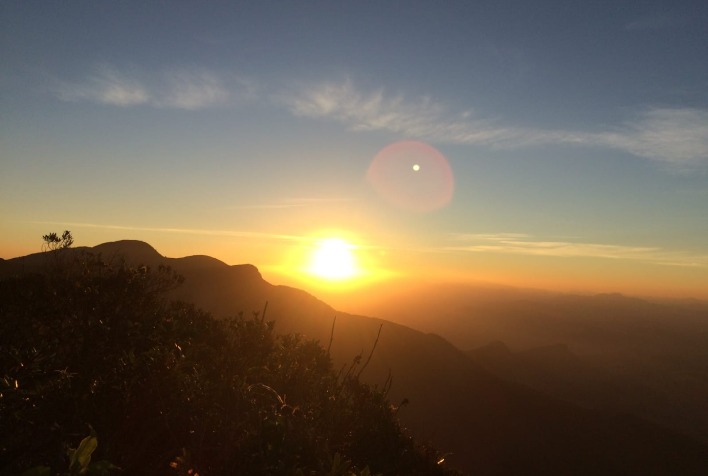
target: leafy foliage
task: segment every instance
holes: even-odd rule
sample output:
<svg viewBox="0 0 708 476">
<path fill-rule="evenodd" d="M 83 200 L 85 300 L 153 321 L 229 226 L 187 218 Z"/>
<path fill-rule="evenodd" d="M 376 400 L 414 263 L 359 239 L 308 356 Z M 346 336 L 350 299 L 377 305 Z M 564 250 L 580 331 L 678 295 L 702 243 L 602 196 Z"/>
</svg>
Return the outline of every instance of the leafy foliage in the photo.
<svg viewBox="0 0 708 476">
<path fill-rule="evenodd" d="M 62 474 L 62 476 L 77 476 L 81 475 L 96 476 L 106 476 L 113 472 L 121 469 L 107 461 L 103 460 L 95 462 L 91 462 L 92 456 L 98 445 L 98 439 L 93 429 L 90 435 L 82 439 L 77 448 L 71 448 L 67 450 L 68 462 L 68 471 Z M 49 466 L 41 465 L 29 469 L 21 474 L 23 476 L 51 476 L 51 469 Z"/>
<path fill-rule="evenodd" d="M 23 275 L 0 281 L 0 427 L 7 429 L 0 436 L 0 473 L 19 473 L 28 468 L 47 467 L 50 474 L 59 474 L 62 468 L 89 469 L 91 452 L 123 469 L 126 474 L 176 474 L 271 474 L 284 475 L 447 474 L 433 449 L 418 446 L 401 429 L 384 393 L 359 382 L 355 372 L 335 373 L 327 352 L 317 343 L 293 335 L 275 336 L 272 325 L 258 316 L 219 320 L 187 303 L 166 301 L 164 293 L 180 283 L 180 278 L 167 268 L 131 267 L 124 263 L 104 263 L 100 257 L 56 246 L 47 253 L 74 252 L 44 273 Z M 97 449 L 95 435 L 83 439 L 77 450 L 67 453 L 70 444 L 79 440 L 92 427 L 102 439 Z M 50 233 L 48 242 L 57 243 Z"/>
<path fill-rule="evenodd" d="M 73 237 L 70 231 L 65 230 L 60 238 L 57 233 L 52 232 L 42 237 L 44 242 L 43 246 L 44 250 L 53 251 L 61 249 L 65 249 L 71 247 L 74 241 Z"/>
</svg>

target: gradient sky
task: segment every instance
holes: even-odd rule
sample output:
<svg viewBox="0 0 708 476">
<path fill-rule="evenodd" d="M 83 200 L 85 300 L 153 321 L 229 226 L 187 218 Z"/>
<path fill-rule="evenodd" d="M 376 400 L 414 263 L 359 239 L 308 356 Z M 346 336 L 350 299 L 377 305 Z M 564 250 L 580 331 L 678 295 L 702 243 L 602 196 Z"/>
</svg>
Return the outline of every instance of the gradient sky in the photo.
<svg viewBox="0 0 708 476">
<path fill-rule="evenodd" d="M 71 229 L 79 246 L 130 238 L 147 241 L 167 257 L 207 254 L 232 264 L 253 262 L 272 283 L 300 283 L 300 268 L 314 237 L 339 236 L 354 241 L 364 266 L 380 277 L 485 281 L 563 290 L 611 291 L 708 298 L 708 4 L 704 1 L 666 1 L 230 2 L 67 2 L 1 1 L 0 10 L 0 258 L 40 251 L 42 233 Z M 395 168 L 411 151 L 387 155 L 401 140 L 417 151 L 421 169 Z M 404 196 L 395 188 L 412 186 L 432 195 Z"/>
</svg>

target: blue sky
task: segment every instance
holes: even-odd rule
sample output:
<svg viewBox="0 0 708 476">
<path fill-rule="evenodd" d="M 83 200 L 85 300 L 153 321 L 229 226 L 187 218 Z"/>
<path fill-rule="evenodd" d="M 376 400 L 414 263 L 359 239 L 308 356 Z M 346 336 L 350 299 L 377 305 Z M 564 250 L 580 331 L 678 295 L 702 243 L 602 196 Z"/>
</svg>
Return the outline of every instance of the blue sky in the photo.
<svg viewBox="0 0 708 476">
<path fill-rule="evenodd" d="M 167 256 L 207 253 L 230 263 L 253 262 L 273 281 L 295 279 L 298 257 L 314 236 L 335 232 L 359 243 L 364 262 L 395 275 L 474 279 L 542 287 L 708 296 L 708 39 L 708 5 L 699 1 L 631 2 L 121 2 L 28 2 L 1 2 L 0 94 L 0 256 L 7 258 L 38 250 L 40 234 L 69 227 L 81 245 L 131 237 L 146 240 Z M 445 204 L 423 213 L 389 202 L 367 180 L 367 172 L 380 150 L 399 141 L 417 141 L 434 147 L 446 158 L 454 178 L 454 194 Z"/>
</svg>

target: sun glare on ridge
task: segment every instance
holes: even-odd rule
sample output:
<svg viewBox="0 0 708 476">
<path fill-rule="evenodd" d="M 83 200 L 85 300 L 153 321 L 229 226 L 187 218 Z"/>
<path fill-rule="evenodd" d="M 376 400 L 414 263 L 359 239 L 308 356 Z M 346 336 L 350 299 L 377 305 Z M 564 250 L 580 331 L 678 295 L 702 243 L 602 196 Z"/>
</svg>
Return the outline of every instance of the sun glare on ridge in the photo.
<svg viewBox="0 0 708 476">
<path fill-rule="evenodd" d="M 314 250 L 310 258 L 308 270 L 310 274 L 322 279 L 334 281 L 342 281 L 354 278 L 360 273 L 354 252 L 355 246 L 339 238 L 327 238 L 317 242 Z"/>
<path fill-rule="evenodd" d="M 346 293 L 366 288 L 396 276 L 391 270 L 381 267 L 380 260 L 386 256 L 386 251 L 379 246 L 373 246 L 360 240 L 358 236 L 344 230 L 325 230 L 302 236 L 297 245 L 291 247 L 282 259 L 281 265 L 271 268 L 275 273 L 283 276 L 295 286 L 300 286 L 318 293 Z"/>
</svg>

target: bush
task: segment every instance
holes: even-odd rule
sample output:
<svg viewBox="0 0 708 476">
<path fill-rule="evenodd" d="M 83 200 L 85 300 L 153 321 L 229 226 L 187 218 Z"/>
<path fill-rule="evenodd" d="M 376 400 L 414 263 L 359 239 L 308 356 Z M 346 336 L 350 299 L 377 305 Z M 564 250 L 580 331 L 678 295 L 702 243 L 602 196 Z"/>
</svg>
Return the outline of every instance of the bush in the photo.
<svg viewBox="0 0 708 476">
<path fill-rule="evenodd" d="M 272 325 L 257 316 L 219 320 L 187 303 L 166 301 L 164 293 L 180 283 L 180 278 L 166 268 L 131 267 L 123 263 L 104 263 L 99 256 L 58 248 L 47 253 L 73 253 L 51 261 L 45 272 L 18 276 L 0 281 L 0 427 L 6 429 L 0 437 L 0 473 L 18 473 L 30 467 L 47 466 L 54 475 L 67 467 L 67 449 L 94 428 L 99 440 L 97 456 L 122 468 L 126 474 L 165 474 L 171 468 L 177 474 L 368 474 L 447 474 L 433 449 L 419 447 L 402 431 L 384 393 L 359 382 L 354 372 L 335 374 L 327 352 L 316 343 L 293 335 L 275 336 Z"/>
</svg>

